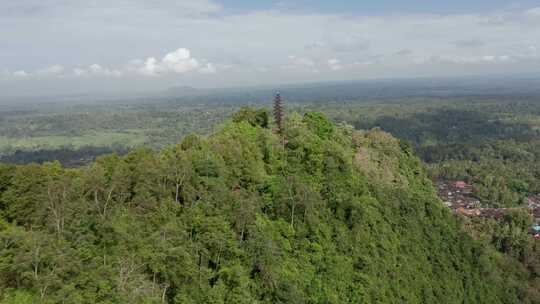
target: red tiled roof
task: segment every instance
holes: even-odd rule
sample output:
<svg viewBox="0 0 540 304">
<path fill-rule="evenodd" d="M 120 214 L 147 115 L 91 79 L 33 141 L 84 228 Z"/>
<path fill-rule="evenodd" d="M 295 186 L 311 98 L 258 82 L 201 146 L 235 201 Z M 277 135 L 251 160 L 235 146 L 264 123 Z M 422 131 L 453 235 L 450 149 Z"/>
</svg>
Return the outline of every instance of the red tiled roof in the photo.
<svg viewBox="0 0 540 304">
<path fill-rule="evenodd" d="M 464 188 L 468 185 L 463 181 L 456 181 L 454 185 L 456 185 L 454 186 L 460 188 Z"/>
</svg>

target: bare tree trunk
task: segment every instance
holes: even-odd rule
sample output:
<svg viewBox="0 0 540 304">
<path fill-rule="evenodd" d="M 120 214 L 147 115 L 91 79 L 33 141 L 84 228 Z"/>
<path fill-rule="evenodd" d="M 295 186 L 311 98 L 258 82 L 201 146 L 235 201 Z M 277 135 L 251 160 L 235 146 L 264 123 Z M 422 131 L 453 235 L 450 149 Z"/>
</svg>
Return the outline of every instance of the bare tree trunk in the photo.
<svg viewBox="0 0 540 304">
<path fill-rule="evenodd" d="M 40 299 L 42 302 L 45 297 L 47 288 L 49 287 L 47 286 L 43 286 L 45 287 L 40 288 Z"/>
<path fill-rule="evenodd" d="M 104 204 L 103 211 L 102 215 L 104 219 L 106 217 L 107 209 L 108 209 L 108 205 L 112 197 L 112 193 L 114 192 L 114 187 L 112 187 L 108 193 L 107 196 L 106 200 Z"/>
<path fill-rule="evenodd" d="M 291 202 L 292 207 L 291 208 L 291 222 L 290 226 L 294 228 L 294 220 L 295 204 L 294 198 L 292 194 L 291 186 L 289 184 L 288 187 L 289 198 Z"/>
<path fill-rule="evenodd" d="M 36 251 L 34 253 L 34 259 L 35 259 L 33 263 L 34 269 L 34 276 L 35 280 L 38 280 L 39 266 L 39 253 L 40 249 L 39 245 L 36 249 Z"/>
<path fill-rule="evenodd" d="M 165 286 L 163 289 L 161 300 L 163 304 L 164 303 L 167 301 L 165 301 L 166 299 L 166 293 L 168 289 L 168 287 L 170 286 L 166 285 Z"/>
<path fill-rule="evenodd" d="M 94 191 L 94 200 L 96 207 L 98 211 L 99 212 L 100 212 L 99 203 L 98 195 L 98 191 L 96 188 Z"/>
<path fill-rule="evenodd" d="M 52 213 L 54 220 L 55 229 L 58 236 L 60 233 L 60 227 L 59 212 L 58 207 L 55 203 L 55 199 L 52 194 L 50 186 L 48 186 L 47 190 L 48 204 L 47 209 Z"/>
<path fill-rule="evenodd" d="M 218 267 L 220 263 L 221 254 L 223 243 L 222 245 L 221 241 L 219 246 L 217 258 L 216 265 Z"/>
</svg>

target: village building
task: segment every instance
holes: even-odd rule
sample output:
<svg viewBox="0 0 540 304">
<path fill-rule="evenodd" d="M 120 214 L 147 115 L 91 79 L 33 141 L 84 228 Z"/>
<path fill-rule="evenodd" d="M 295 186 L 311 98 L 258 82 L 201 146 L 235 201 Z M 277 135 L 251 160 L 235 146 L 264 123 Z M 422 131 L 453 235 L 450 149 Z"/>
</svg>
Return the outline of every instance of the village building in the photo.
<svg viewBox="0 0 540 304">
<path fill-rule="evenodd" d="M 471 195 L 472 191 L 472 186 L 462 181 L 451 183 L 444 181 L 440 180 L 435 182 L 438 188 L 438 194 L 441 199 L 445 204 L 448 207 L 454 210 L 461 208 L 468 209 L 481 208 L 480 200 L 479 200 Z"/>
<path fill-rule="evenodd" d="M 437 187 L 439 197 L 447 207 L 451 209 L 456 214 L 468 217 L 481 217 L 501 220 L 508 211 L 513 208 L 484 208 L 479 200 L 473 196 L 473 186 L 463 181 L 458 181 L 452 182 L 441 180 L 437 180 L 435 183 Z M 525 201 L 526 205 L 531 213 L 535 224 L 531 229 L 531 235 L 536 239 L 540 239 L 540 195 L 529 196 Z"/>
</svg>

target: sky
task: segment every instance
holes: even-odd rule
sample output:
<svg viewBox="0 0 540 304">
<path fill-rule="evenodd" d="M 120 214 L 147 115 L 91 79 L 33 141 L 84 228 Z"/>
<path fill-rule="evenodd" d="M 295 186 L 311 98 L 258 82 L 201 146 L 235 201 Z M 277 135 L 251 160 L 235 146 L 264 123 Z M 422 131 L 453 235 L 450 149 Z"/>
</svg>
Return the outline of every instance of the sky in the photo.
<svg viewBox="0 0 540 304">
<path fill-rule="evenodd" d="M 187 86 L 207 88 L 386 78 L 450 77 L 470 75 L 497 75 L 538 73 L 540 66 L 540 1 L 471 0 L 441 1 L 413 0 L 343 1 L 304 0 L 290 1 L 206 0 L 91 0 L 84 1 L 54 0 L 0 0 L 0 91 L 7 96 L 33 96 L 41 94 L 66 94 L 100 92 L 134 92 L 157 91 L 174 86 Z"/>
</svg>

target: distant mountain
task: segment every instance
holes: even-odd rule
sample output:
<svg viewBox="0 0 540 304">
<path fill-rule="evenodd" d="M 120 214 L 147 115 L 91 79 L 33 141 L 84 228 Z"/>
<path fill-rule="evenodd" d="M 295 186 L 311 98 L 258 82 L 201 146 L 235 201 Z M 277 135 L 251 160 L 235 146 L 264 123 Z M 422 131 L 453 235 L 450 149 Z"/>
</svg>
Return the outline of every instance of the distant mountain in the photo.
<svg viewBox="0 0 540 304">
<path fill-rule="evenodd" d="M 198 89 L 190 86 L 176 86 L 168 89 L 163 92 L 167 95 L 177 96 L 196 95 L 204 94 L 206 92 L 207 94 L 207 91 Z"/>
<path fill-rule="evenodd" d="M 517 77 L 475 77 L 441 78 L 393 79 L 333 82 L 301 84 L 289 84 L 269 86 L 212 89 L 197 89 L 190 87 L 177 87 L 166 90 L 162 96 L 173 98 L 178 102 L 199 103 L 242 103 L 253 104 L 270 102 L 275 91 L 279 90 L 287 101 L 300 103 L 307 102 L 321 102 L 347 100 L 353 100 L 361 98 L 373 98 L 396 99 L 407 97 L 469 97 L 510 96 L 518 98 L 525 96 L 540 96 L 540 77 Z"/>
<path fill-rule="evenodd" d="M 279 90 L 285 99 L 291 102 L 321 102 L 351 100 L 357 100 L 361 98 L 371 98 L 398 99 L 404 97 L 451 97 L 508 96 L 518 98 L 524 96 L 540 96 L 540 77 L 532 76 L 525 77 L 466 77 L 444 78 L 390 79 L 293 84 L 281 84 L 251 87 L 213 88 L 197 88 L 189 86 L 175 86 L 162 91 L 109 93 L 101 92 L 79 94 L 13 97 L 5 96 L 0 96 L 0 105 L 13 105 L 50 103 L 65 104 L 116 103 L 152 103 L 166 100 L 175 102 L 195 104 L 230 103 L 237 103 L 253 104 L 270 102 L 275 91 Z"/>
</svg>

